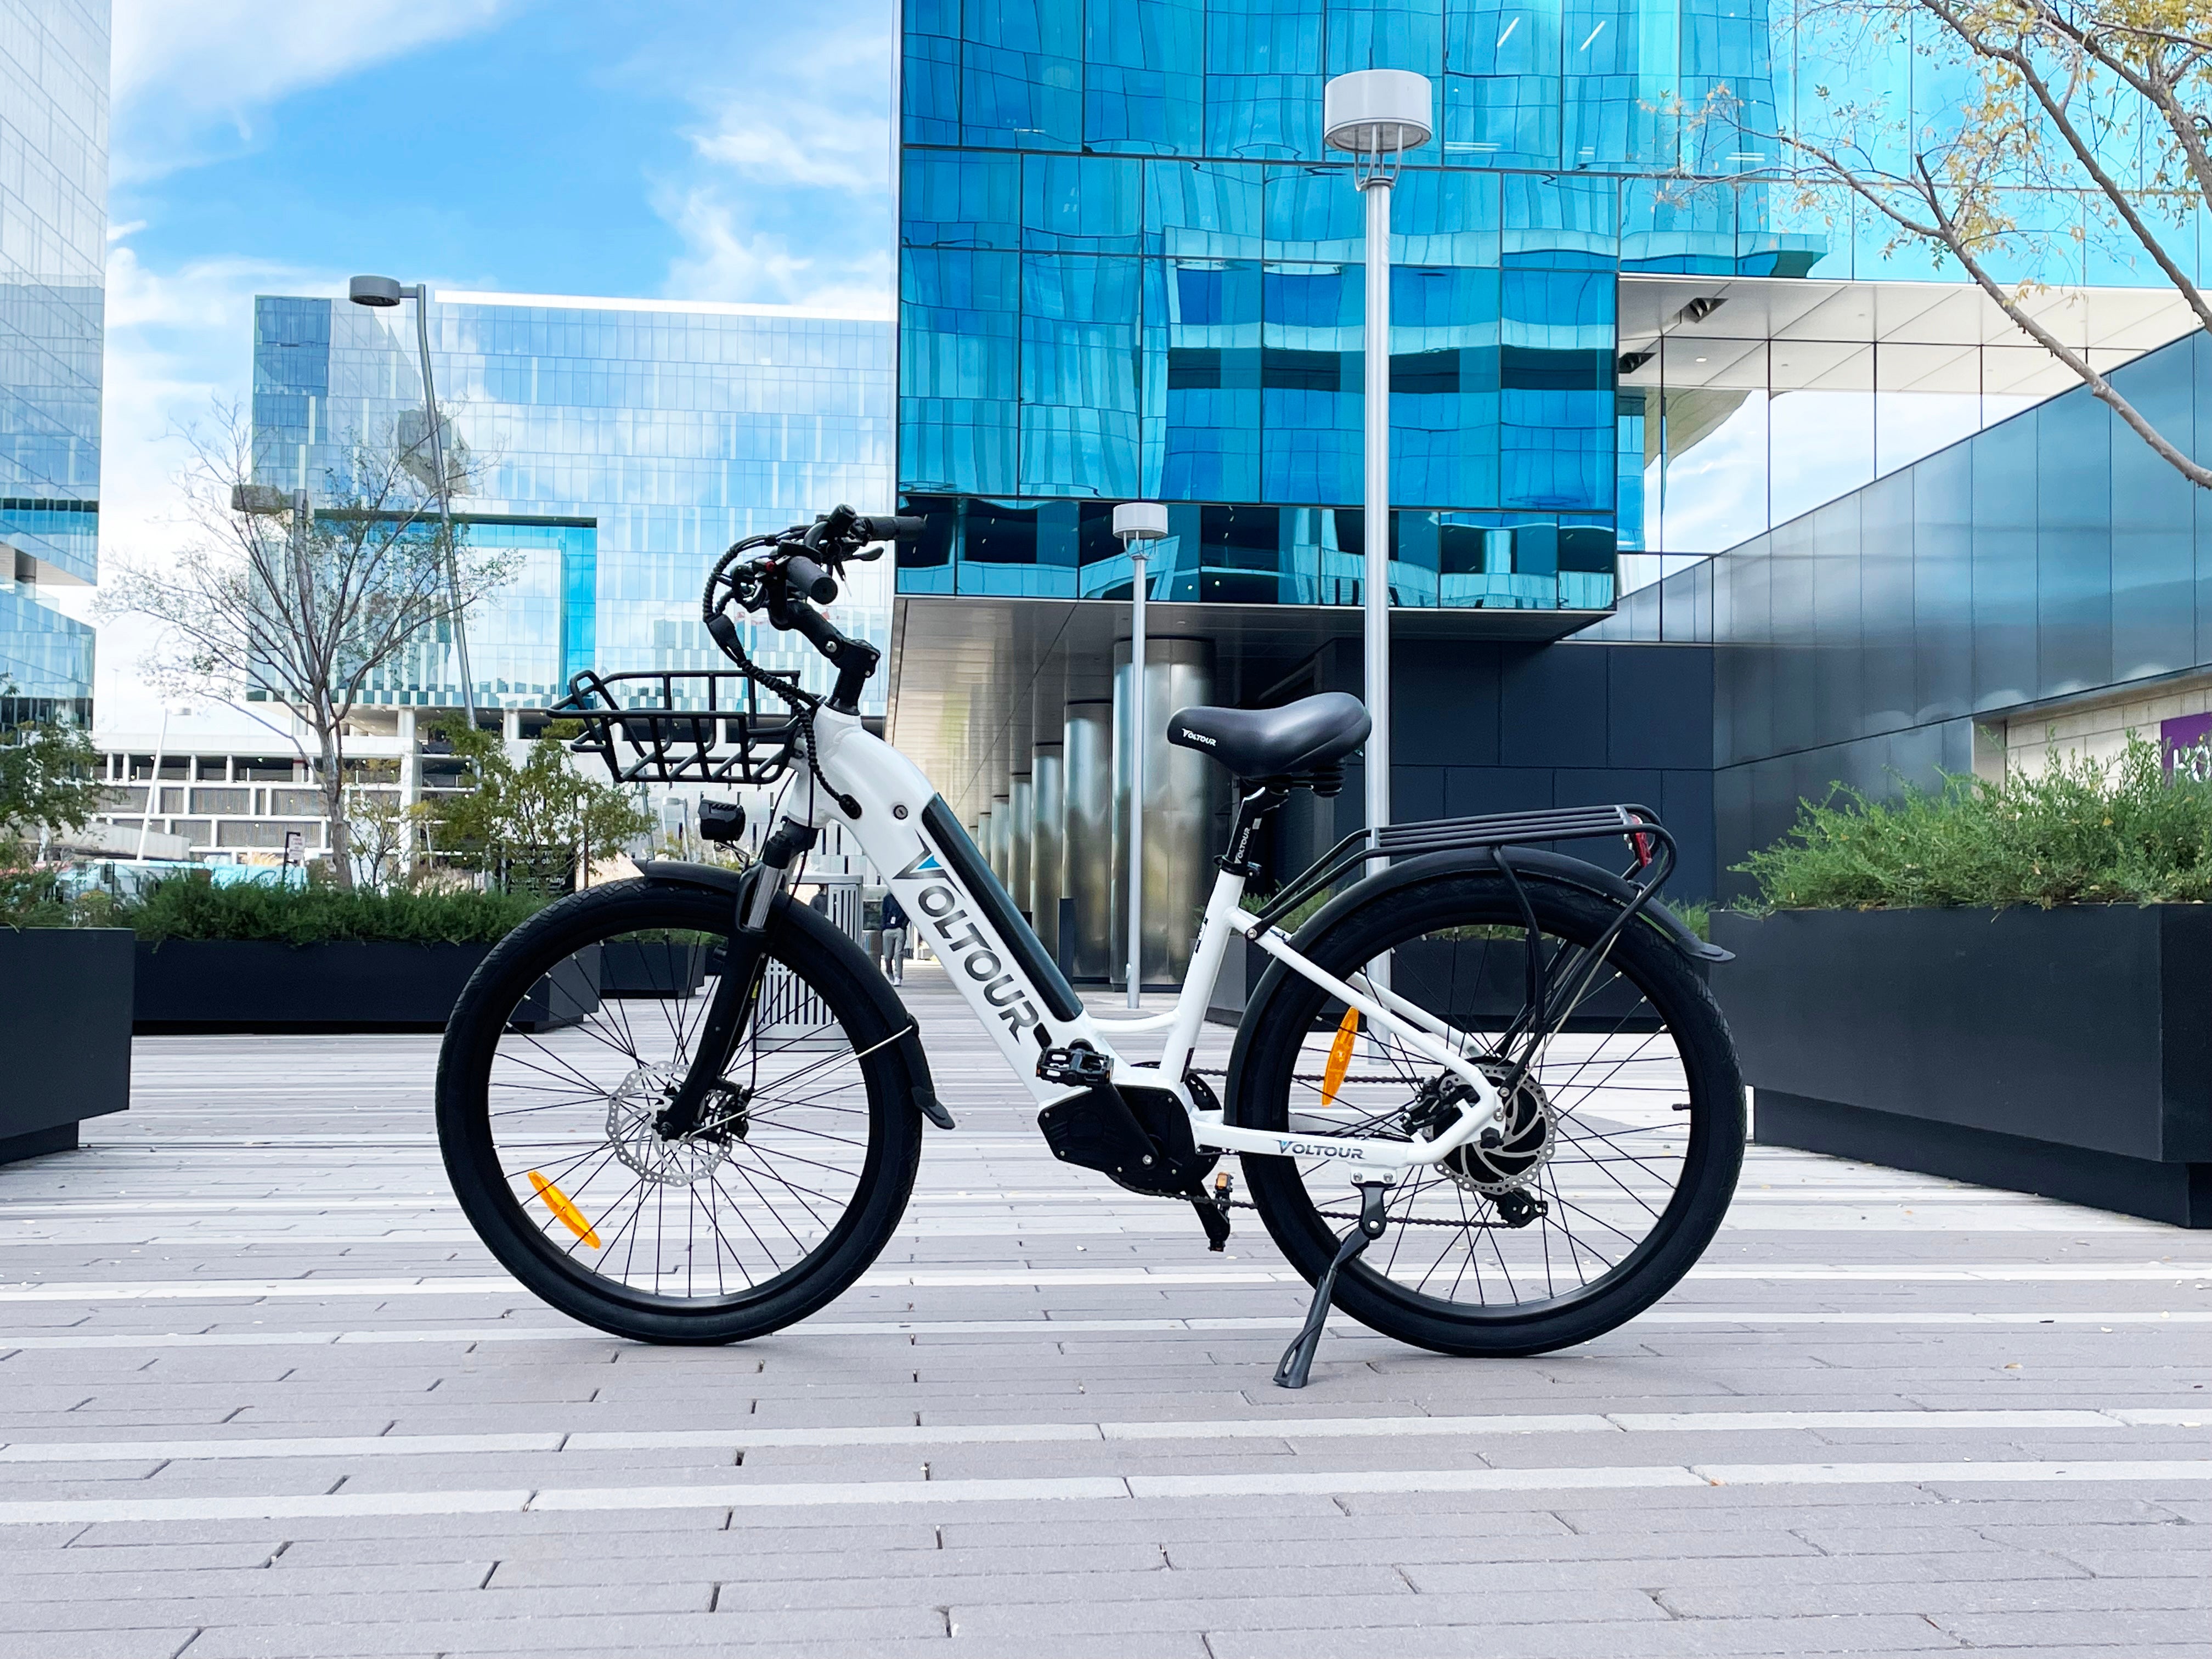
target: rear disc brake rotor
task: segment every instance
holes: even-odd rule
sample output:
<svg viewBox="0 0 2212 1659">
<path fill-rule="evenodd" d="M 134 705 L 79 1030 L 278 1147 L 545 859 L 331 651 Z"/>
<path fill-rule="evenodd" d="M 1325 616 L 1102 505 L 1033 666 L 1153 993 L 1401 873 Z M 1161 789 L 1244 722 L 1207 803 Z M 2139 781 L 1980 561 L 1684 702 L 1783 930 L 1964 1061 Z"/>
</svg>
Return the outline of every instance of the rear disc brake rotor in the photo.
<svg viewBox="0 0 2212 1659">
<path fill-rule="evenodd" d="M 1552 1154 L 1556 1119 L 1554 1109 L 1541 1086 L 1527 1076 L 1514 1083 L 1510 1066 L 1490 1061 L 1480 1067 L 1499 1092 L 1506 1111 L 1504 1124 L 1486 1128 L 1468 1143 L 1445 1156 L 1440 1164 L 1450 1179 L 1461 1187 L 1491 1196 L 1527 1187 Z"/>
</svg>

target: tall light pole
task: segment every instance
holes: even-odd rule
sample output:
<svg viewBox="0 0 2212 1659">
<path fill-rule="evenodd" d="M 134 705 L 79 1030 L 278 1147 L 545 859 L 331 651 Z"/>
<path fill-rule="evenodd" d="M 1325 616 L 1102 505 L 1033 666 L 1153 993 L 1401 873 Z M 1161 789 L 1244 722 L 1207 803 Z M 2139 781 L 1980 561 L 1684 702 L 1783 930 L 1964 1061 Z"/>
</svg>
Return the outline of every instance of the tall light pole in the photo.
<svg viewBox="0 0 2212 1659">
<path fill-rule="evenodd" d="M 1129 710 L 1131 786 L 1129 817 L 1127 1006 L 1133 1010 L 1141 1006 L 1144 765 L 1146 728 L 1146 704 L 1147 561 L 1148 544 L 1168 536 L 1168 510 L 1162 504 L 1139 501 L 1120 504 L 1113 509 L 1112 532 L 1121 541 L 1132 561 L 1132 653 Z"/>
<path fill-rule="evenodd" d="M 437 478 L 437 493 L 445 540 L 450 603 L 465 716 L 473 731 L 477 713 L 469 657 L 450 502 L 450 483 L 442 442 L 442 426 L 437 409 L 427 322 L 428 292 L 425 284 L 403 285 L 390 277 L 357 275 L 349 281 L 349 298 L 356 304 L 374 308 L 391 308 L 407 298 L 415 301 L 425 410 Z"/>
<path fill-rule="evenodd" d="M 1424 76 L 1403 70 L 1369 70 L 1334 76 L 1324 88 L 1324 143 L 1352 155 L 1355 184 L 1365 196 L 1364 439 L 1364 593 L 1365 699 L 1373 726 L 1365 746 L 1365 817 L 1371 832 L 1389 823 L 1390 796 L 1389 563 L 1389 249 L 1391 193 L 1403 154 L 1428 142 L 1431 135 L 1430 82 Z"/>
</svg>

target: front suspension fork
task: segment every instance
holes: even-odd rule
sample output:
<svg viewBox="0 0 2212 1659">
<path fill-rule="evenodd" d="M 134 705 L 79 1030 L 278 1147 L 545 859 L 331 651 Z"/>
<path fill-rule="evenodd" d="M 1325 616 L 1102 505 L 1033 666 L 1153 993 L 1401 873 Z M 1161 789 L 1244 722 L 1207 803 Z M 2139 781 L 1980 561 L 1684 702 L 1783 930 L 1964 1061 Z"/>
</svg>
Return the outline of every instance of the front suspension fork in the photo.
<svg viewBox="0 0 2212 1659">
<path fill-rule="evenodd" d="M 771 909 L 794 861 L 814 846 L 819 831 L 786 817 L 763 844 L 759 860 L 744 873 L 735 902 L 733 925 L 720 973 L 685 1077 L 655 1120 L 656 1132 L 665 1139 L 676 1139 L 698 1132 L 707 1099 L 720 1085 L 757 1004 L 767 957 L 766 931 Z"/>
</svg>

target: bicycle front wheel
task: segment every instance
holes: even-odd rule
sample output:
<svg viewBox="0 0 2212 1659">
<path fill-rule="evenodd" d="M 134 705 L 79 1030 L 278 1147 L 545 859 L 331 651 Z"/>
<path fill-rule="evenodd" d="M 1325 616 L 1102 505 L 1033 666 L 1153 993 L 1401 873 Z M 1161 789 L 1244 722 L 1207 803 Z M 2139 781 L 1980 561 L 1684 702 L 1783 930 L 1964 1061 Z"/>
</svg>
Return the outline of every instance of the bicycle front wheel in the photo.
<svg viewBox="0 0 2212 1659">
<path fill-rule="evenodd" d="M 780 897 L 771 913 L 760 994 L 696 1133 L 665 1139 L 655 1119 L 686 1073 L 731 941 L 733 902 L 721 891 L 629 880 L 561 899 L 500 943 L 472 976 L 447 1026 L 437 1079 L 438 1129 L 447 1173 L 470 1222 L 501 1262 L 547 1303 L 597 1328 L 654 1343 L 720 1343 L 764 1334 L 816 1311 L 852 1284 L 889 1242 L 904 1211 L 919 1162 L 921 1130 L 902 1033 L 866 982 L 866 962 L 809 909 Z"/>
<path fill-rule="evenodd" d="M 1589 1340 L 1633 1317 L 1675 1285 L 1711 1243 L 1733 1194 L 1746 1138 L 1741 1086 L 1727 1030 L 1701 979 L 1656 929 L 1638 921 L 1626 927 L 1583 975 L 1617 909 L 1584 892 L 1531 880 L 1524 887 L 1537 924 L 1533 961 L 1524 911 L 1501 878 L 1455 874 L 1385 894 L 1346 915 L 1306 951 L 1338 978 L 1385 969 L 1392 991 L 1450 1024 L 1505 1101 L 1507 1121 L 1439 1163 L 1409 1169 L 1389 1196 L 1389 1231 L 1339 1278 L 1334 1304 L 1377 1331 L 1415 1345 L 1462 1356 L 1535 1354 Z M 1453 1121 L 1455 1079 L 1299 978 L 1290 977 L 1250 1012 L 1230 1093 L 1234 1121 L 1251 1128 L 1325 1131 L 1406 1144 Z M 1245 1155 L 1246 1182 L 1273 1238 L 1308 1281 L 1317 1280 L 1359 1207 L 1344 1175 L 1327 1160 Z"/>
</svg>

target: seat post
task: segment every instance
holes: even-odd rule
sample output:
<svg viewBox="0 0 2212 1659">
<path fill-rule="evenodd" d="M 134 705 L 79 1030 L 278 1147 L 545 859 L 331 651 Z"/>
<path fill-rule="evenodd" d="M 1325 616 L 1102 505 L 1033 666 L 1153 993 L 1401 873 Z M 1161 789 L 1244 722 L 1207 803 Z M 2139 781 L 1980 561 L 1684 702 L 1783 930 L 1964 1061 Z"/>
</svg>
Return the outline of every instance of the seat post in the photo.
<svg viewBox="0 0 2212 1659">
<path fill-rule="evenodd" d="M 1224 872 L 1249 878 L 1260 873 L 1259 865 L 1250 854 L 1252 839 L 1268 815 L 1281 806 L 1288 798 L 1288 790 L 1274 781 L 1239 780 L 1236 783 L 1237 797 L 1232 814 L 1225 850 L 1216 860 L 1217 867 Z"/>
</svg>

